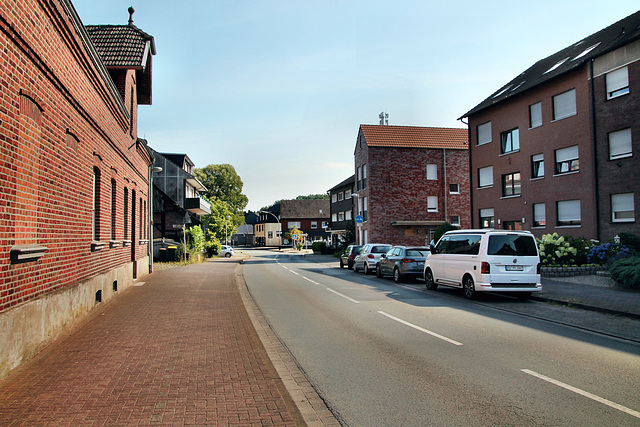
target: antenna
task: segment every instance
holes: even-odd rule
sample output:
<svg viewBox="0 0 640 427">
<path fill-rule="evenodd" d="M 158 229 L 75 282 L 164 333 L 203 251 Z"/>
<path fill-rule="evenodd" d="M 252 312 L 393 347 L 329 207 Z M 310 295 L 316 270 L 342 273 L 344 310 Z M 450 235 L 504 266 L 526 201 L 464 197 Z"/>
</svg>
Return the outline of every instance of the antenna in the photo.
<svg viewBox="0 0 640 427">
<path fill-rule="evenodd" d="M 381 125 L 386 125 L 390 124 L 388 122 L 389 114 L 383 111 L 379 114 L 380 124 Z"/>
</svg>

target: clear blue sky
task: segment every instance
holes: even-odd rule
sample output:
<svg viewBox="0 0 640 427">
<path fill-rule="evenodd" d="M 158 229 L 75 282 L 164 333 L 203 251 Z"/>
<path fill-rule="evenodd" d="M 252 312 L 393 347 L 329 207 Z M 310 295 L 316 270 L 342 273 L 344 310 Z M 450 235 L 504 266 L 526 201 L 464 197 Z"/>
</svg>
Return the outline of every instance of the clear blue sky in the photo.
<svg viewBox="0 0 640 427">
<path fill-rule="evenodd" d="M 238 0 L 173 1 L 165 0 L 72 0 L 84 24 L 127 24 L 129 6 L 135 7 L 134 24 L 154 37 L 158 52 L 153 61 L 153 105 L 139 107 L 139 133 L 156 151 L 186 153 L 199 167 L 224 163 L 233 164 L 244 183 L 244 192 L 249 198 L 248 209 L 256 210 L 277 200 L 310 194 L 322 193 L 353 174 L 353 152 L 359 124 L 377 124 L 380 111 L 387 111 L 391 125 L 465 127 L 458 118 L 537 61 L 637 11 L 638 4 L 629 0 L 452 1 L 398 0 L 394 1 Z"/>
</svg>

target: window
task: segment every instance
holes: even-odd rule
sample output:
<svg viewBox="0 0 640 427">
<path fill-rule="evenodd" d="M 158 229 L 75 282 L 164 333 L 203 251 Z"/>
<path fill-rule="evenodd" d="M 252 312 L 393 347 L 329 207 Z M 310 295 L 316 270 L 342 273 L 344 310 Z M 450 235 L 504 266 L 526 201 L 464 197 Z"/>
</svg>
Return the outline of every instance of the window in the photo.
<svg viewBox="0 0 640 427">
<path fill-rule="evenodd" d="M 337 222 L 337 215 L 338 214 L 334 213 L 332 215 L 332 222 Z"/>
<path fill-rule="evenodd" d="M 368 199 L 367 197 L 363 197 L 363 221 L 367 221 L 368 219 Z"/>
<path fill-rule="evenodd" d="M 93 171 L 93 193 L 92 216 L 92 240 L 99 240 L 100 234 L 100 170 L 94 166 Z"/>
<path fill-rule="evenodd" d="M 123 216 L 124 222 L 123 226 L 124 230 L 123 235 L 123 240 L 128 240 L 129 233 L 128 228 L 128 201 L 129 203 L 128 189 L 124 187 L 123 209 L 124 214 Z"/>
<path fill-rule="evenodd" d="M 494 209 L 492 208 L 486 208 L 484 209 L 480 209 L 480 227 L 483 228 L 494 228 Z"/>
<path fill-rule="evenodd" d="M 437 165 L 435 164 L 427 164 L 426 168 L 427 180 L 437 180 Z"/>
<path fill-rule="evenodd" d="M 344 221 L 344 212 L 339 212 L 338 215 L 338 221 Z"/>
<path fill-rule="evenodd" d="M 612 222 L 631 222 L 635 221 L 634 197 L 634 193 L 626 193 L 624 194 L 617 194 L 611 195 L 612 217 Z"/>
<path fill-rule="evenodd" d="M 576 146 L 573 146 L 561 149 L 555 151 L 556 161 L 556 174 L 562 174 L 579 171 L 579 152 L 577 144 Z"/>
<path fill-rule="evenodd" d="M 367 187 L 367 167 L 368 166 L 364 165 L 362 167 L 362 189 L 366 189 Z"/>
<path fill-rule="evenodd" d="M 544 203 L 540 203 L 536 204 L 533 204 L 533 227 L 542 227 L 546 226 L 546 212 Z"/>
<path fill-rule="evenodd" d="M 460 216 L 456 215 L 450 217 L 450 224 L 456 226 L 460 227 Z"/>
<path fill-rule="evenodd" d="M 269 239 L 273 239 L 273 231 L 268 231 L 268 237 Z"/>
<path fill-rule="evenodd" d="M 580 200 L 571 200 L 569 201 L 561 201 L 557 202 L 557 213 L 558 217 L 557 224 L 559 226 L 575 226 L 581 224 L 580 205 Z"/>
<path fill-rule="evenodd" d="M 329 228 L 329 224 L 328 221 L 322 221 L 321 225 L 322 229 L 326 229 Z"/>
<path fill-rule="evenodd" d="M 352 220 L 352 211 L 350 210 L 346 211 L 345 212 L 345 218 L 343 219 L 348 220 Z"/>
<path fill-rule="evenodd" d="M 611 132 L 608 137 L 609 139 L 609 159 L 612 160 L 625 157 L 628 157 L 632 155 L 632 139 L 631 128 L 620 130 L 615 132 Z"/>
<path fill-rule="evenodd" d="M 516 128 L 501 134 L 501 154 L 513 152 L 519 150 L 519 130 L 520 129 Z"/>
<path fill-rule="evenodd" d="M 428 196 L 427 199 L 427 212 L 438 212 L 438 197 L 436 196 Z"/>
<path fill-rule="evenodd" d="M 338 201 L 343 201 L 344 199 L 344 194 L 345 193 L 341 192 L 339 193 L 338 194 Z"/>
<path fill-rule="evenodd" d="M 606 82 L 607 100 L 612 99 L 629 93 L 628 68 L 624 67 L 611 72 L 606 74 Z"/>
<path fill-rule="evenodd" d="M 362 171 L 361 167 L 358 167 L 357 170 L 357 191 L 360 191 L 362 188 Z"/>
<path fill-rule="evenodd" d="M 113 178 L 111 181 L 111 240 L 116 240 L 116 203 L 117 195 L 116 186 L 116 182 Z"/>
<path fill-rule="evenodd" d="M 493 167 L 491 166 L 478 169 L 478 176 L 479 188 L 489 187 L 493 186 Z"/>
<path fill-rule="evenodd" d="M 295 227 L 300 228 L 300 222 L 298 221 L 289 221 L 288 224 L 288 229 L 291 229 Z"/>
<path fill-rule="evenodd" d="M 331 199 L 332 203 L 336 203 L 337 201 L 337 196 L 336 194 L 332 194 Z"/>
<path fill-rule="evenodd" d="M 482 145 L 488 143 L 492 141 L 491 128 L 491 122 L 488 122 L 477 126 L 477 145 Z"/>
<path fill-rule="evenodd" d="M 553 97 L 553 120 L 559 120 L 577 114 L 576 105 L 575 89 L 573 89 Z"/>
<path fill-rule="evenodd" d="M 311 224 L 311 229 L 317 229 L 318 224 L 317 221 L 312 221 Z"/>
<path fill-rule="evenodd" d="M 351 190 L 345 190 L 344 196 L 345 200 L 351 199 L 352 195 Z"/>
<path fill-rule="evenodd" d="M 521 187 L 520 172 L 515 172 L 517 173 L 513 173 L 502 175 L 502 182 L 503 196 L 506 197 L 513 196 L 521 194 Z"/>
<path fill-rule="evenodd" d="M 545 177 L 544 176 L 544 158 L 543 154 L 536 154 L 538 155 L 533 155 L 531 159 L 532 165 L 532 179 Z"/>
<path fill-rule="evenodd" d="M 530 120 L 530 128 L 534 128 L 538 127 L 542 125 L 542 119 L 541 102 L 536 103 L 529 106 Z"/>
<path fill-rule="evenodd" d="M 459 184 L 455 183 L 451 184 L 449 184 L 449 190 L 450 194 L 460 194 L 460 188 Z"/>
</svg>

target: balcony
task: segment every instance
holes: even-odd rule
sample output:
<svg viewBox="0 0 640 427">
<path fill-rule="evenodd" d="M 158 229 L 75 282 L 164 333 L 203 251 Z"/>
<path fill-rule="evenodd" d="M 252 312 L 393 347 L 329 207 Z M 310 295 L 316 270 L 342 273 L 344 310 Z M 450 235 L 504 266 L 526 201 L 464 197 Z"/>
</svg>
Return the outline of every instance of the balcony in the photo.
<svg viewBox="0 0 640 427">
<path fill-rule="evenodd" d="M 188 211 L 197 215 L 206 215 L 211 214 L 211 205 L 208 201 L 201 197 L 195 197 L 193 198 L 186 198 L 185 201 L 184 208 Z"/>
</svg>

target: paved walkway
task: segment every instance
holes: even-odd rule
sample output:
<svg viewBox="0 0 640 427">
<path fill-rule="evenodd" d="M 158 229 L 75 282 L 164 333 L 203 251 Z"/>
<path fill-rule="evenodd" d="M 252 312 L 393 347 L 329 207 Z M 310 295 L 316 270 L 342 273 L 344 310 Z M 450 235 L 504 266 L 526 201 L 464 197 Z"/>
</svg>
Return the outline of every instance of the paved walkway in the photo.
<svg viewBox="0 0 640 427">
<path fill-rule="evenodd" d="M 122 426 L 127 425 L 191 425 L 294 426 L 307 424 L 268 356 L 245 309 L 236 281 L 235 272 L 239 259 L 218 259 L 201 264 L 159 271 L 145 277 L 132 288 L 95 310 L 87 321 L 67 337 L 49 346 L 35 358 L 19 367 L 0 383 L 0 425 Z"/>
</svg>

